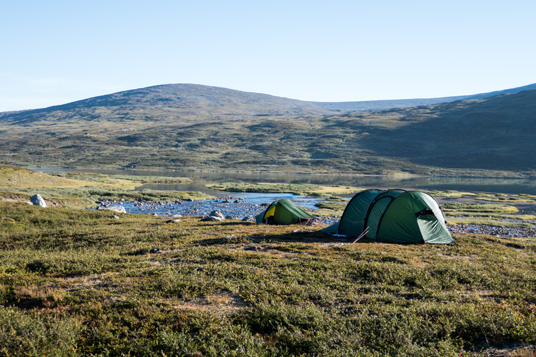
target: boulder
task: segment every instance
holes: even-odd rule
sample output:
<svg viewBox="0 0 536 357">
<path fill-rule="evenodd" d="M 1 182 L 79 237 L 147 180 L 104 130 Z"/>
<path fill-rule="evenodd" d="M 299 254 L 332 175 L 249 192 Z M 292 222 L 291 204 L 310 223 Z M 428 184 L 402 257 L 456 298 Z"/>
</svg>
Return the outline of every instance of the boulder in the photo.
<svg viewBox="0 0 536 357">
<path fill-rule="evenodd" d="M 219 211 L 212 211 L 209 215 L 204 217 L 202 220 L 203 221 L 220 221 L 220 222 L 225 220 L 225 216 Z"/>
<path fill-rule="evenodd" d="M 40 194 L 35 194 L 37 195 L 32 196 L 30 200 L 30 202 L 34 205 L 40 206 L 46 208 L 47 206 L 47 205 L 45 201 Z"/>
<path fill-rule="evenodd" d="M 255 222 L 255 218 L 252 216 L 246 216 L 241 220 L 244 222 Z"/>
</svg>

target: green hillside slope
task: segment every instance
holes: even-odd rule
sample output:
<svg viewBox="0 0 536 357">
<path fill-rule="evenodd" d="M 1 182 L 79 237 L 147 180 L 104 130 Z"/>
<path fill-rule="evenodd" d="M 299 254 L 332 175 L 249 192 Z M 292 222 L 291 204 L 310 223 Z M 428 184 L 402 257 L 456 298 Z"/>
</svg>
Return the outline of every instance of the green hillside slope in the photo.
<svg viewBox="0 0 536 357">
<path fill-rule="evenodd" d="M 519 170 L 534 169 L 536 165 L 536 143 L 533 136 L 536 131 L 536 91 L 526 91 L 513 95 L 503 95 L 483 100 L 448 103 L 426 109 L 422 108 L 410 110 L 398 121 L 412 123 L 393 129 L 383 129 L 375 131 L 373 136 L 365 144 L 381 156 L 411 158 L 414 163 L 439 167 L 456 168 L 473 168 L 499 170 Z"/>
<path fill-rule="evenodd" d="M 375 112 L 358 112 L 341 114 L 315 113 L 316 107 L 287 99 L 201 86 L 178 85 L 153 87 L 106 96 L 43 110 L 3 114 L 0 118 L 0 163 L 34 167 L 88 167 L 190 169 L 264 170 L 298 172 L 346 172 L 366 174 L 410 173 L 415 174 L 493 176 L 536 176 L 535 144 L 532 138 L 535 131 L 536 91 L 528 91 L 489 98 Z"/>
</svg>

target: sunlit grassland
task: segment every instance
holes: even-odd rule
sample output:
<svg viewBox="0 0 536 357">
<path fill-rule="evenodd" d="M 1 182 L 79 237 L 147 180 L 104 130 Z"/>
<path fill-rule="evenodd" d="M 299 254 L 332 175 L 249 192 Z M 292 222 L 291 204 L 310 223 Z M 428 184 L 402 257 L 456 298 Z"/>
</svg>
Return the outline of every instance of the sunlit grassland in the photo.
<svg viewBox="0 0 536 357">
<path fill-rule="evenodd" d="M 144 176 L 108 175 L 93 173 L 70 172 L 49 174 L 9 165 L 0 165 L 0 200 L 26 201 L 36 193 L 40 193 L 49 204 L 56 206 L 74 207 L 83 208 L 93 206 L 97 200 L 105 199 L 112 200 L 133 200 L 169 202 L 186 199 L 206 199 L 212 196 L 199 192 L 143 190 L 135 190 L 140 186 L 147 183 L 182 183 L 191 182 L 189 178 L 152 177 Z"/>
<path fill-rule="evenodd" d="M 455 236 L 456 244 L 452 246 L 420 245 L 397 245 L 368 243 L 352 244 L 318 233 L 321 227 L 269 226 L 233 221 L 219 223 L 201 222 L 196 218 L 186 218 L 178 223 L 152 216 L 53 208 L 44 209 L 21 203 L 1 202 L 0 210 L 0 354 L 61 355 L 119 354 L 214 355 L 450 355 L 482 351 L 507 346 L 514 350 L 536 343 L 536 303 L 534 296 L 536 281 L 536 243 L 533 238 L 505 238 L 473 235 Z"/>
<path fill-rule="evenodd" d="M 348 195 L 362 190 L 362 188 L 342 185 L 329 185 L 307 184 L 270 183 L 248 183 L 226 182 L 227 183 L 207 184 L 206 186 L 211 189 L 215 190 L 235 192 L 251 192 L 274 193 L 289 193 L 308 196 L 325 196 L 329 197 L 335 195 Z"/>
</svg>

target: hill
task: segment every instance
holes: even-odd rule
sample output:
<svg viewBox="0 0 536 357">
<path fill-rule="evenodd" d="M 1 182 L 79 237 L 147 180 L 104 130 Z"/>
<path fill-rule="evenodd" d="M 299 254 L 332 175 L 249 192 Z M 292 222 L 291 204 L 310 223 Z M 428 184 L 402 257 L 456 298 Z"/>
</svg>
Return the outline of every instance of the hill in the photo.
<svg viewBox="0 0 536 357">
<path fill-rule="evenodd" d="M 536 146 L 533 135 L 536 131 L 536 91 L 532 90 L 510 95 L 506 94 L 486 99 L 441 104 L 433 107 L 408 110 L 398 121 L 411 124 L 401 125 L 394 129 L 380 129 L 374 132 L 372 137 L 366 141 L 366 145 L 382 156 L 408 158 L 418 164 L 450 168 L 473 168 L 497 170 L 524 170 L 536 168 L 534 157 Z"/>
<path fill-rule="evenodd" d="M 499 176 L 535 176 L 536 164 L 531 159 L 536 148 L 530 134 L 535 132 L 536 91 L 526 91 L 487 98 L 373 112 L 331 113 L 306 103 L 288 99 L 194 85 L 168 85 L 129 91 L 45 109 L 15 113 L 5 113 L 0 116 L 0 163 L 33 167 L 96 168 L 100 167 L 133 168 L 248 170 L 377 174 L 393 174 Z"/>
<path fill-rule="evenodd" d="M 222 88 L 191 84 L 168 84 L 126 91 L 96 97 L 48 108 L 15 112 L 0 113 L 0 121 L 9 124 L 16 124 L 23 125 L 32 123 L 53 122 L 63 123 L 70 122 L 89 122 L 96 124 L 104 122 L 113 123 L 126 123 L 157 122 L 161 124 L 182 122 L 203 121 L 209 118 L 224 121 L 242 120 L 246 118 L 263 117 L 273 117 L 284 118 L 327 114 L 329 111 L 314 104 L 302 101 L 262 94 L 245 92 Z"/>
</svg>

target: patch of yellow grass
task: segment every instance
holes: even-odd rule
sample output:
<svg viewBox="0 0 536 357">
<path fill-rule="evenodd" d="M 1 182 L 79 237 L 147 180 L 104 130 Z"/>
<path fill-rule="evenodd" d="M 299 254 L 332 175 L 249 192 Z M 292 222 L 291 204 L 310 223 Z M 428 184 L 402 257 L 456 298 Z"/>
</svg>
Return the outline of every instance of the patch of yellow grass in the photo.
<svg viewBox="0 0 536 357">
<path fill-rule="evenodd" d="M 8 165 L 4 165 L 0 164 L 0 187 L 9 188 L 75 188 L 95 186 L 96 182 L 85 180 L 63 178 L 24 168 Z M 133 190 L 137 186 L 141 185 L 140 182 L 124 179 L 112 179 L 112 183 L 98 183 L 99 186 L 114 188 L 121 188 L 127 190 Z"/>
<path fill-rule="evenodd" d="M 74 188 L 86 186 L 90 184 L 88 181 L 75 180 L 52 176 L 48 174 L 14 166 L 4 165 L 0 165 L 0 187 L 13 188 L 13 187 L 20 188 L 49 187 L 66 188 Z"/>
</svg>

